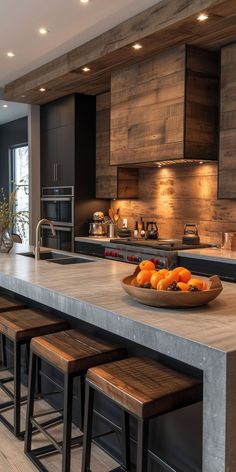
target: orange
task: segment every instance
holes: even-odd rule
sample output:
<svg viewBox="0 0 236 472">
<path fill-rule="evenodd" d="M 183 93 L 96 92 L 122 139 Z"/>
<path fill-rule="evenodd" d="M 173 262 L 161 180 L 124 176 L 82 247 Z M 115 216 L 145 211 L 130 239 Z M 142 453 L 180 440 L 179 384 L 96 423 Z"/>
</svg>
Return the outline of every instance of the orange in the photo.
<svg viewBox="0 0 236 472">
<path fill-rule="evenodd" d="M 144 285 L 146 283 L 150 282 L 151 275 L 152 275 L 150 271 L 148 270 L 141 270 L 136 277 L 137 283 L 139 285 Z"/>
<path fill-rule="evenodd" d="M 173 273 L 174 272 L 178 274 L 180 274 L 178 273 L 184 269 L 186 268 L 179 266 L 177 266 L 177 267 L 173 269 Z"/>
<path fill-rule="evenodd" d="M 169 286 L 172 282 L 176 281 L 174 282 L 178 282 L 179 280 L 179 275 L 173 271 L 169 271 L 165 278 L 165 281 L 166 279 L 169 283 Z"/>
<path fill-rule="evenodd" d="M 186 283 L 190 280 L 192 275 L 190 271 L 188 269 L 184 268 L 181 269 L 183 270 L 180 270 L 178 274 L 179 276 L 179 281 Z"/>
<path fill-rule="evenodd" d="M 208 284 L 205 282 L 203 282 L 203 286 L 202 290 L 208 290 L 209 288 L 208 289 Z"/>
<path fill-rule="evenodd" d="M 163 279 L 163 275 L 156 271 L 154 271 L 154 272 L 151 276 L 150 282 L 152 287 L 152 288 L 156 289 L 157 287 L 158 282 L 162 279 Z"/>
<path fill-rule="evenodd" d="M 161 279 L 157 284 L 157 290 L 167 290 L 167 289 L 170 284 L 170 282 L 165 278 Z"/>
<path fill-rule="evenodd" d="M 169 271 L 167 270 L 169 269 L 162 268 L 164 269 L 160 269 L 158 272 L 158 274 L 163 275 L 165 277 Z"/>
<path fill-rule="evenodd" d="M 149 273 L 150 271 L 151 275 L 157 273 L 157 271 L 155 270 L 150 270 Z"/>
<path fill-rule="evenodd" d="M 188 291 L 188 284 L 187 284 L 183 282 L 178 282 L 177 285 L 178 289 L 179 287 L 181 291 Z"/>
<path fill-rule="evenodd" d="M 142 270 L 155 270 L 155 265 L 152 261 L 148 260 L 144 260 L 139 264 L 139 268 Z"/>
<path fill-rule="evenodd" d="M 204 284 L 203 280 L 196 278 L 191 278 L 188 282 L 188 286 L 192 286 L 197 288 L 197 289 L 201 291 L 202 289 L 203 291 Z"/>
</svg>

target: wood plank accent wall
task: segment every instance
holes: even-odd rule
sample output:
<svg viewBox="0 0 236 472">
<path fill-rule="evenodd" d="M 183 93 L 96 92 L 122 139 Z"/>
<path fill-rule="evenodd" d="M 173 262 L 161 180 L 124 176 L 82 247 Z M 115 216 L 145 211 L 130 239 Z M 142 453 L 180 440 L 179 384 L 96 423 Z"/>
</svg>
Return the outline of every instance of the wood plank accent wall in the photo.
<svg viewBox="0 0 236 472">
<path fill-rule="evenodd" d="M 219 178 L 219 198 L 236 198 L 236 42 L 222 49 L 221 60 L 221 110 L 220 131 L 220 135 Z"/>
<path fill-rule="evenodd" d="M 189 167 L 180 167 L 156 169 L 140 169 L 139 192 L 140 200 L 119 200 L 112 203 L 113 209 L 120 208 L 121 218 L 128 218 L 128 222 L 131 228 L 133 228 L 134 222 L 143 215 L 145 221 L 157 221 L 160 233 L 160 237 L 182 237 L 184 224 L 190 222 L 194 222 L 198 224 L 202 242 L 221 242 L 221 232 L 226 231 L 236 231 L 236 201 L 232 200 L 217 200 L 217 186 L 218 172 L 216 163 L 212 163 Z"/>
<path fill-rule="evenodd" d="M 118 165 L 148 162 L 171 158 L 175 159 L 182 158 L 184 153 L 183 143 L 184 131 L 185 68 L 185 45 L 160 53 L 151 59 L 118 71 L 113 74 L 111 80 L 111 144 L 110 161 L 112 165 Z"/>
<path fill-rule="evenodd" d="M 194 47 L 182 45 L 156 55 L 150 59 L 117 71 L 111 76 L 111 144 L 110 161 L 112 165 L 126 165 L 177 159 L 198 159 L 213 160 L 218 157 L 218 150 L 219 68 L 219 54 Z"/>
<path fill-rule="evenodd" d="M 110 166 L 110 92 L 108 92 L 97 96 L 96 101 L 97 118 L 96 123 L 96 198 L 106 198 L 110 199 L 115 198 L 138 198 L 138 169 L 132 168 L 119 168 L 116 166 Z"/>
</svg>

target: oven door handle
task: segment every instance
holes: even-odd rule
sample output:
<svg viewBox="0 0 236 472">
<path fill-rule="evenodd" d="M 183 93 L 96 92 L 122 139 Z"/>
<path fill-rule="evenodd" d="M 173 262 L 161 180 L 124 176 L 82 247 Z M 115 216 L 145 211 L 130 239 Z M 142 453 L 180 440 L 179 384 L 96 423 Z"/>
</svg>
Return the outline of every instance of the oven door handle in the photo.
<svg viewBox="0 0 236 472">
<path fill-rule="evenodd" d="M 54 203 L 62 201 L 63 202 L 68 201 L 72 201 L 72 198 L 68 197 L 41 197 L 41 201 L 52 202 L 56 202 Z"/>
</svg>

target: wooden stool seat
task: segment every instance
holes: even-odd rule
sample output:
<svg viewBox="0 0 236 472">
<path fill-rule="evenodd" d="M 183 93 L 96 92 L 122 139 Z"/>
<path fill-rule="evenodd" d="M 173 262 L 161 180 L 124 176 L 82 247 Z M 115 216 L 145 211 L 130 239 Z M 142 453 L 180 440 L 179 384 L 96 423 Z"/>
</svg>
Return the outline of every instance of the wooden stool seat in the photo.
<svg viewBox="0 0 236 472">
<path fill-rule="evenodd" d="M 28 342 L 33 336 L 39 336 L 41 332 L 41 334 L 49 333 L 53 332 L 57 330 L 62 330 L 68 328 L 68 323 L 62 319 L 55 317 L 55 316 L 37 309 L 23 309 L 19 311 L 10 311 L 3 314 L 0 318 L 0 333 L 3 334 L 14 341 Z"/>
<path fill-rule="evenodd" d="M 94 396 L 96 391 L 104 395 L 107 400 L 111 399 L 121 408 L 122 416 L 122 460 L 121 467 L 114 469 L 114 472 L 120 470 L 128 472 L 132 469 L 130 443 L 130 414 L 137 419 L 137 449 L 136 472 L 147 472 L 149 455 L 149 420 L 159 416 L 202 400 L 202 382 L 171 369 L 151 359 L 132 357 L 88 369 L 86 384 L 86 393 L 83 450 L 81 472 L 91 472 L 90 462 L 91 458 L 91 448 L 93 436 Z M 157 456 L 152 450 L 151 457 L 166 470 L 176 472 L 178 471 L 165 461 L 163 457 Z"/>
<path fill-rule="evenodd" d="M 146 418 L 163 414 L 199 401 L 202 399 L 202 383 L 196 379 L 187 376 L 158 363 L 150 359 L 133 357 L 106 364 L 91 368 L 88 372 L 87 377 L 88 382 L 108 396 L 125 409 L 139 417 Z"/>
<path fill-rule="evenodd" d="M 8 311 L 18 310 L 22 309 L 27 308 L 26 304 L 23 302 L 19 300 L 9 297 L 5 295 L 1 295 L 0 298 L 0 313 Z"/>
<path fill-rule="evenodd" d="M 118 359 L 125 355 L 125 349 L 118 347 L 86 334 L 86 335 L 77 330 L 73 329 L 43 336 L 32 339 L 31 346 L 32 352 L 50 363 L 60 370 L 69 373 L 85 371 L 92 366 Z"/>
</svg>

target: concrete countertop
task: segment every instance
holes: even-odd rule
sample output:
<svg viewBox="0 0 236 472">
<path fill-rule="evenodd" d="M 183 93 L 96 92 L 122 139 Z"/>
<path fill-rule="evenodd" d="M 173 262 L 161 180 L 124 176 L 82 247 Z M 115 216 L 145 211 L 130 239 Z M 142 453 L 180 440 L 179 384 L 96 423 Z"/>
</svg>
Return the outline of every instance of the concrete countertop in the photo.
<svg viewBox="0 0 236 472">
<path fill-rule="evenodd" d="M 178 255 L 182 257 L 198 259 L 211 261 L 216 262 L 223 262 L 232 264 L 236 264 L 236 251 L 232 251 L 219 248 L 200 248 L 202 249 L 186 250 L 178 251 Z"/>
<path fill-rule="evenodd" d="M 235 308 L 236 284 L 223 283 L 224 289 L 222 294 L 210 304 L 201 308 L 180 310 L 155 308 L 144 306 L 133 300 L 124 292 L 120 284 L 120 279 L 132 272 L 134 268 L 129 264 L 90 257 L 95 263 L 62 266 L 46 261 L 38 261 L 18 254 L 33 248 L 16 244 L 9 255 L 0 254 L 0 286 L 33 300 L 58 310 L 100 328 L 192 366 L 203 370 L 203 453 L 202 472 L 235 472 L 236 462 L 236 452 L 234 445 L 236 434 L 236 376 L 235 372 L 236 356 L 236 315 Z"/>
</svg>

